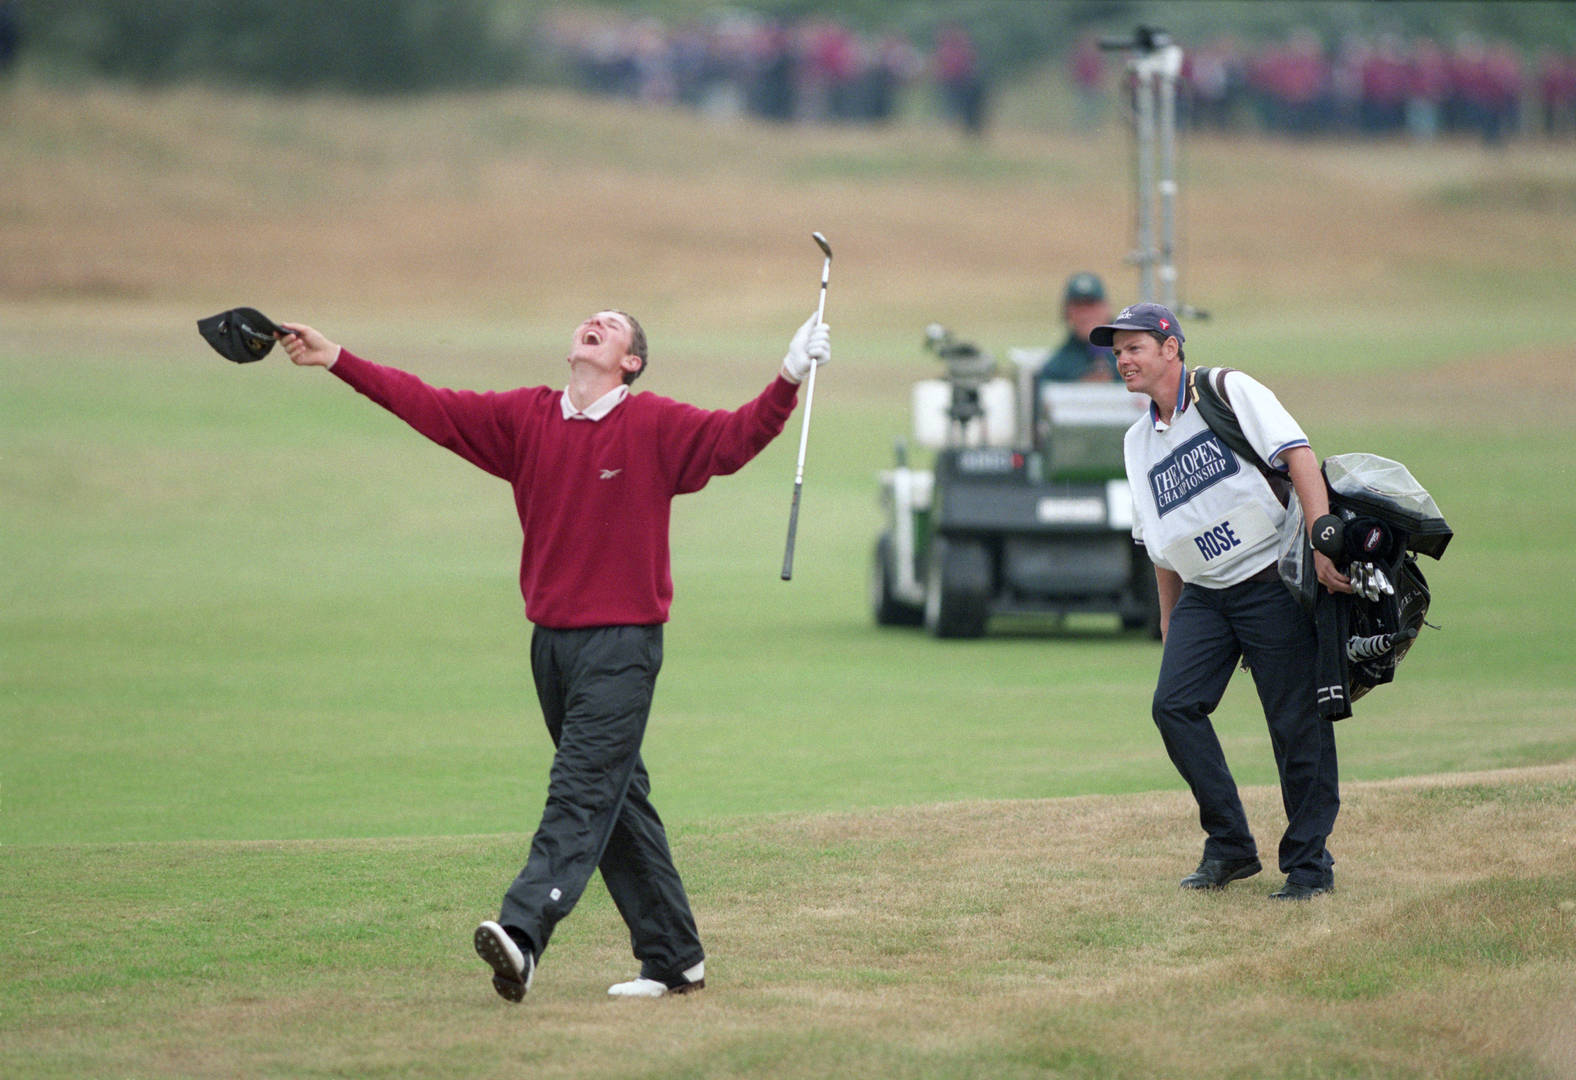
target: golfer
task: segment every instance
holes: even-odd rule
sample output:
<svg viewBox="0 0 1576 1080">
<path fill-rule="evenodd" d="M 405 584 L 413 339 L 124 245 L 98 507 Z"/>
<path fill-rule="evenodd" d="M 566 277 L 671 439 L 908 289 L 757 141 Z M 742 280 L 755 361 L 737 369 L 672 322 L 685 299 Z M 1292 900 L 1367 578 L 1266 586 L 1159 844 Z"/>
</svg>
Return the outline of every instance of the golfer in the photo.
<svg viewBox="0 0 1576 1080">
<path fill-rule="evenodd" d="M 1333 860 L 1326 846 L 1339 806 L 1336 750 L 1332 723 L 1318 715 L 1315 685 L 1316 636 L 1312 620 L 1282 583 L 1277 572 L 1277 534 L 1287 509 L 1256 463 L 1240 460 L 1207 425 L 1188 395 L 1182 331 L 1170 309 L 1141 302 L 1090 332 L 1093 345 L 1113 347 L 1119 374 L 1130 391 L 1150 397 L 1150 409 L 1125 433 L 1125 468 L 1134 499 L 1134 535 L 1155 564 L 1164 647 L 1152 712 L 1171 760 L 1193 792 L 1206 836 L 1201 864 L 1179 883 L 1187 889 L 1216 889 L 1261 871 L 1257 847 L 1209 716 L 1219 704 L 1239 658 L 1250 668 L 1268 723 L 1288 822 L 1277 852 L 1287 882 L 1270 896 L 1300 901 L 1333 889 Z M 1268 389 L 1242 372 L 1226 371 L 1220 384 L 1253 450 L 1295 489 L 1309 523 L 1328 512 L 1328 499 L 1318 461 L 1300 427 Z M 1314 555 L 1318 578 L 1328 589 L 1350 592 L 1350 583 L 1323 554 Z"/>
<path fill-rule="evenodd" d="M 647 364 L 647 338 L 629 314 L 607 309 L 587 318 L 573 333 L 567 388 L 532 387 L 492 393 L 433 388 L 411 374 L 362 359 L 301 324 L 288 324 L 283 344 L 295 365 L 323 367 L 422 434 L 511 485 L 523 533 L 520 579 L 527 619 L 532 622 L 531 667 L 546 726 L 555 746 L 545 808 L 524 867 L 504 896 L 499 918 L 480 923 L 473 940 L 501 997 L 521 1002 L 555 927 L 574 907 L 598 866 L 630 934 L 640 976 L 609 988 L 616 997 L 656 997 L 703 987 L 704 952 L 661 820 L 649 799 L 650 782 L 640 756 L 673 592 L 668 546 L 672 497 L 701 489 L 712 476 L 735 473 L 779 434 L 797 399 L 797 384 L 830 356 L 829 328 L 812 316 L 795 332 L 777 377 L 758 396 L 735 411 L 708 411 L 654 394 L 629 392 Z"/>
</svg>

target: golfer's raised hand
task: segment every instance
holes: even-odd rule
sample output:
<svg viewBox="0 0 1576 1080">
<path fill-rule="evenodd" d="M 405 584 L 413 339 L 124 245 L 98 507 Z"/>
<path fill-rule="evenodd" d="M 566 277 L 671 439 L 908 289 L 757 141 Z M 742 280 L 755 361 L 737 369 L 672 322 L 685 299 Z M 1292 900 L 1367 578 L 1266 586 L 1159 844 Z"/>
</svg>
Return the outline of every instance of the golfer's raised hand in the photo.
<svg viewBox="0 0 1576 1080">
<path fill-rule="evenodd" d="M 291 361 L 298 366 L 312 366 L 331 367 L 338 359 L 340 346 L 330 341 L 312 327 L 303 324 L 280 323 L 289 332 L 280 339 Z"/>
<path fill-rule="evenodd" d="M 830 361 L 830 329 L 828 324 L 817 323 L 817 316 L 812 313 L 802 326 L 795 332 L 782 365 L 782 376 L 794 384 L 800 383 L 809 375 L 812 364 L 817 366 Z"/>
</svg>

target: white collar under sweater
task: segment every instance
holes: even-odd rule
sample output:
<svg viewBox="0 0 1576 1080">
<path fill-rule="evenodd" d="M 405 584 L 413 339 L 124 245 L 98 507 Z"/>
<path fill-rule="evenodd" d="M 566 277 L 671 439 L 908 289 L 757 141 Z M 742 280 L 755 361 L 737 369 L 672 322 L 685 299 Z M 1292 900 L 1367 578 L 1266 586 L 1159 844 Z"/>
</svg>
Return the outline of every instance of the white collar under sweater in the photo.
<svg viewBox="0 0 1576 1080">
<path fill-rule="evenodd" d="M 568 387 L 561 395 L 561 409 L 564 420 L 581 420 L 598 421 L 604 418 L 628 396 L 629 389 L 627 384 L 621 384 L 599 398 L 583 410 L 576 410 L 570 399 Z"/>
</svg>

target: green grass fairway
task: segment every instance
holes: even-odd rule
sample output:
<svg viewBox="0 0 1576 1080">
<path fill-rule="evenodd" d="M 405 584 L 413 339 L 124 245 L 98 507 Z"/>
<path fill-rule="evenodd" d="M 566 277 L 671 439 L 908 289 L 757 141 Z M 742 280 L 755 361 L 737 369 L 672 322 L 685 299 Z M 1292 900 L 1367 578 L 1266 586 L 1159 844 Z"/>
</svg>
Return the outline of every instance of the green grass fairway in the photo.
<svg viewBox="0 0 1576 1080">
<path fill-rule="evenodd" d="M 1271 873 L 1205 896 L 1176 889 L 1178 853 L 1195 843 L 1185 794 L 949 803 L 906 810 L 732 818 L 680 826 L 675 834 L 711 950 L 706 991 L 664 1001 L 612 1002 L 603 991 L 615 974 L 630 972 L 617 913 L 597 889 L 565 924 L 522 1007 L 499 1002 L 468 945 L 477 900 L 528 840 L 525 834 L 368 840 L 26 846 L 6 851 L 5 1027 L 0 1066 L 7 1076 L 508 1077 L 1093 1077 L 1125 1076 L 1533 1078 L 1569 1076 L 1576 1063 L 1570 980 L 1576 969 L 1576 884 L 1568 839 L 1576 766 L 1561 766 L 1347 785 L 1341 887 L 1334 896 L 1291 907 L 1268 901 Z M 1278 814 L 1278 792 L 1261 786 L 1243 792 L 1251 817 L 1263 823 Z M 9 908 L 18 881 L 27 905 Z"/>
<path fill-rule="evenodd" d="M 1050 341 L 1065 274 L 1094 268 L 1119 294 L 1133 288 L 1124 141 L 1002 131 L 975 147 L 932 129 L 771 131 L 525 93 L 380 102 L 10 88 L 0 138 L 8 191 L 0 254 L 0 1076 L 924 1076 L 1557 1077 L 1575 1075 L 1576 693 L 1569 631 L 1576 388 L 1576 194 L 1568 148 L 1299 144 L 1201 139 L 1184 151 L 1185 293 L 1214 317 L 1187 325 L 1189 360 L 1249 369 L 1277 390 L 1323 453 L 1366 449 L 1407 462 L 1458 532 L 1443 562 L 1426 561 L 1434 622 L 1400 672 L 1337 728 L 1347 798 L 1335 836 L 1339 892 L 1289 912 L 1267 903 L 1273 871 L 1211 898 L 1179 894 L 1202 837 L 1148 716 L 1158 648 L 1104 620 L 1002 623 L 985 641 L 947 642 L 872 625 L 864 579 L 879 520 L 876 476 L 907 429 L 909 383 L 933 373 L 921 332 L 934 319 L 994 350 Z M 817 293 L 816 228 L 832 239 L 834 361 L 818 381 L 793 582 L 778 580 L 800 421 L 745 470 L 675 504 L 673 618 L 645 757 L 709 946 L 708 989 L 695 1000 L 610 1004 L 603 988 L 630 973 L 626 938 L 599 882 L 559 932 L 523 1009 L 496 1000 L 468 942 L 520 863 L 540 810 L 550 750 L 531 691 L 510 492 L 317 371 L 221 362 L 195 334 L 196 318 L 247 303 L 442 384 L 488 388 L 560 381 L 567 334 L 585 313 L 613 303 L 641 315 L 654 358 L 638 389 L 731 408 L 763 387 Z M 1245 677 L 1229 692 L 1216 723 L 1267 852 L 1282 823 L 1262 713 Z"/>
</svg>

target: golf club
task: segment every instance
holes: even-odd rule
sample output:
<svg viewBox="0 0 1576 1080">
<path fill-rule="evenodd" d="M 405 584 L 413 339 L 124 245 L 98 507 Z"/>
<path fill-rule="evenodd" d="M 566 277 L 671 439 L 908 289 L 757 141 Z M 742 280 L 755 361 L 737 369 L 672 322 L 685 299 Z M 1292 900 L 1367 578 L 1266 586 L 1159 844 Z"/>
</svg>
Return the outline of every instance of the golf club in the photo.
<svg viewBox="0 0 1576 1080">
<path fill-rule="evenodd" d="M 781 575 L 783 581 L 791 581 L 800 500 L 817 365 L 812 362 L 806 382 L 806 396 L 784 560 Z M 824 322 L 824 312 L 832 253 L 829 243 L 821 232 L 814 232 L 811 236 L 824 254 L 824 258 L 816 320 L 818 326 Z"/>
</svg>

